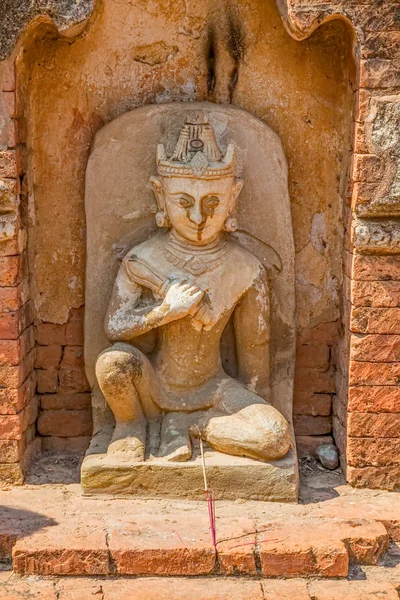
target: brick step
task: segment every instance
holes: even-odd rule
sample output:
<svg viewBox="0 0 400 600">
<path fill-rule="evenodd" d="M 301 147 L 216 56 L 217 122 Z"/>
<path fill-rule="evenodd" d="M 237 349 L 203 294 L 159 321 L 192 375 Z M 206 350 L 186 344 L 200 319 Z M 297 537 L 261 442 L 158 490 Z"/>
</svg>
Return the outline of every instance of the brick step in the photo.
<svg viewBox="0 0 400 600">
<path fill-rule="evenodd" d="M 117 575 L 188 576 L 211 575 L 248 575 L 275 578 L 319 577 L 324 578 L 348 577 L 349 564 L 375 565 L 388 546 L 388 532 L 383 524 L 373 520 L 303 519 L 293 518 L 282 521 L 255 520 L 248 518 L 219 518 L 216 523 L 217 537 L 217 549 L 213 548 L 207 515 L 194 513 L 188 514 L 183 512 L 163 515 L 138 514 L 119 516 L 104 521 L 88 516 L 51 523 L 35 531 L 17 533 L 15 529 L 13 539 L 3 531 L 3 548 L 12 549 L 12 562 L 15 573 L 22 575 Z"/>
<path fill-rule="evenodd" d="M 394 584 L 382 581 L 351 581 L 321 580 L 307 581 L 298 579 L 288 580 L 265 580 L 209 577 L 203 578 L 141 578 L 131 579 L 121 578 L 117 579 L 109 577 L 104 579 L 82 578 L 69 577 L 65 578 L 16 577 L 6 573 L 0 573 L 0 600 L 26 600 L 31 597 L 37 600 L 87 600 L 91 598 L 98 600 L 187 600 L 191 598 L 195 600 L 400 600 Z"/>
</svg>

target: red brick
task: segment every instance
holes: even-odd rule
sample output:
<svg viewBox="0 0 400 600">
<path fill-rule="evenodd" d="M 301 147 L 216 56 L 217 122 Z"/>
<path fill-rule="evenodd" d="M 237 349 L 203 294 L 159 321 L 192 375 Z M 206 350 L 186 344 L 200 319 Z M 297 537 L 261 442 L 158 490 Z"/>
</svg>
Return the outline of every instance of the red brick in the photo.
<svg viewBox="0 0 400 600">
<path fill-rule="evenodd" d="M 38 346 L 36 352 L 35 367 L 41 369 L 54 369 L 59 366 L 61 360 L 62 352 L 62 347 L 58 345 L 50 345 L 48 346 Z"/>
<path fill-rule="evenodd" d="M 82 346 L 65 346 L 61 366 L 64 368 L 71 368 L 75 369 L 84 367 L 84 354 Z"/>
<path fill-rule="evenodd" d="M 29 353 L 34 347 L 34 333 L 32 327 L 28 327 L 17 340 L 0 340 L 0 366 L 13 366 L 17 365 L 21 362 L 25 355 Z"/>
<path fill-rule="evenodd" d="M 400 13 L 398 3 L 387 0 L 383 3 L 378 3 L 374 2 L 371 6 L 372 10 L 365 10 L 365 6 L 360 6 L 361 9 L 358 13 L 358 21 L 359 25 L 365 32 L 370 31 L 384 31 L 385 33 L 392 30 L 398 31 L 400 22 Z"/>
<path fill-rule="evenodd" d="M 167 517 L 152 517 L 150 521 L 142 517 L 137 523 L 133 522 L 128 523 L 124 522 L 124 528 L 116 527 L 111 530 L 109 537 L 109 551 L 118 574 L 127 575 L 155 574 L 160 575 L 204 575 L 212 573 L 215 567 L 215 553 L 211 540 L 207 518 L 199 515 L 189 516 L 181 513 L 177 515 L 171 515 Z"/>
<path fill-rule="evenodd" d="M 36 325 L 36 337 L 38 345 L 66 345 L 66 325 L 59 325 L 51 323 L 40 323 Z"/>
<path fill-rule="evenodd" d="M 29 290 L 27 281 L 22 281 L 18 286 L 10 287 L 6 287 L 0 288 L 0 313 L 14 312 L 18 310 L 29 298 Z"/>
<path fill-rule="evenodd" d="M 400 361 L 400 335 L 353 335 L 351 338 L 351 358 L 357 361 L 380 362 L 393 362 Z"/>
<path fill-rule="evenodd" d="M 376 307 L 400 307 L 400 281 L 354 281 L 352 287 L 352 302 L 355 306 Z"/>
<path fill-rule="evenodd" d="M 36 380 L 34 374 L 30 375 L 20 387 L 15 389 L 0 389 L 0 414 L 15 414 L 19 412 L 29 404 L 35 394 Z"/>
<path fill-rule="evenodd" d="M 304 436 L 296 436 L 296 440 L 297 450 L 299 458 L 303 458 L 307 456 L 314 456 L 316 450 L 319 446 L 327 444 L 332 444 L 333 440 L 332 436 Z"/>
<path fill-rule="evenodd" d="M 371 386 L 349 387 L 348 411 L 353 412 L 369 412 L 374 413 L 387 412 L 391 412 L 395 413 L 400 412 L 400 387 L 396 386 Z"/>
<path fill-rule="evenodd" d="M 15 63 L 13 59 L 11 61 L 10 58 L 7 62 L 3 62 L 1 68 L 1 73 L 0 77 L 1 85 L 1 91 L 15 91 L 16 87 L 16 78 Z"/>
<path fill-rule="evenodd" d="M 16 366 L 12 366 L 0 367 L 0 388 L 11 388 L 9 389 L 19 388 L 25 380 L 30 374 L 32 370 L 34 362 L 35 351 L 33 349 L 23 360 L 20 365 Z"/>
<path fill-rule="evenodd" d="M 249 574 L 256 575 L 256 564 L 255 560 L 256 542 L 256 529 L 254 521 L 250 519 L 241 518 L 232 520 L 222 519 L 218 519 L 218 537 L 221 541 L 217 543 L 217 547 L 219 567 L 222 574 L 227 575 Z"/>
<path fill-rule="evenodd" d="M 377 308 L 355 307 L 352 309 L 351 320 L 351 330 L 358 333 L 371 333 L 394 334 L 400 334 L 400 308 Z"/>
<path fill-rule="evenodd" d="M 73 393 L 71 394 L 47 394 L 39 396 L 42 410 L 48 410 L 53 409 L 58 410 L 62 409 L 71 410 L 81 410 L 79 409 L 90 407 L 91 403 L 91 393 Z"/>
<path fill-rule="evenodd" d="M 400 363 L 359 362 L 351 361 L 349 371 L 349 384 L 352 385 L 375 386 L 384 385 L 388 386 L 400 384 Z"/>
<path fill-rule="evenodd" d="M 5 110 L 6 116 L 10 119 L 16 118 L 18 116 L 17 112 L 17 108 L 16 95 L 13 91 L 2 91 L 2 102 L 3 110 Z"/>
<path fill-rule="evenodd" d="M 144 577 L 135 579 L 121 578 L 100 580 L 86 579 L 73 580 L 65 578 L 57 584 L 58 592 L 57 596 L 58 600 L 93 600 L 99 595 L 99 600 L 187 600 L 191 599 L 196 600 L 270 600 L 271 596 L 263 596 L 260 582 L 248 579 L 223 578 L 203 578 Z M 281 590 L 303 590 L 301 586 L 288 586 L 288 582 L 279 581 Z M 285 600 L 310 600 L 308 595 L 304 597 L 300 595 L 285 596 Z M 273 596 L 273 600 L 283 600 L 283 596 Z M 272 589 L 277 589 L 273 582 L 269 582 Z M 49 600 L 53 600 L 53 596 L 49 597 L 42 595 Z M 17 600 L 12 598 L 6 600 Z"/>
<path fill-rule="evenodd" d="M 264 577 L 300 577 L 309 576 L 338 577 L 347 576 L 349 558 L 344 544 L 340 540 L 332 539 L 332 536 L 322 536 L 307 526 L 299 525 L 290 523 L 282 526 L 271 524 L 264 526 L 260 523 L 258 544 L 261 563 L 261 572 Z"/>
<path fill-rule="evenodd" d="M 77 319 L 67 323 L 66 330 L 66 341 L 67 345 L 73 346 L 78 345 L 83 345 L 84 339 L 83 322 Z"/>
<path fill-rule="evenodd" d="M 16 178 L 18 175 L 17 163 L 16 158 L 16 154 L 15 150 L 9 150 L 5 151 L 0 151 L 0 177 L 9 178 Z"/>
<path fill-rule="evenodd" d="M 4 594 L 1 600 L 20 600 L 28 598 L 31 594 L 34 585 L 34 592 L 37 600 L 57 600 L 58 596 L 53 581 L 43 580 L 35 580 L 35 582 L 23 580 L 22 579 L 11 576 L 9 572 L 0 573 L 0 588 Z"/>
<path fill-rule="evenodd" d="M 91 436 L 71 437 L 62 437 L 51 436 L 42 438 L 42 445 L 43 451 L 51 452 L 53 454 L 74 454 L 72 455 L 83 454 L 89 446 L 91 440 Z"/>
<path fill-rule="evenodd" d="M 20 335 L 25 328 L 27 324 L 27 316 L 25 307 L 21 307 L 18 311 L 14 312 L 10 312 L 0 313 L 0 339 L 7 340 L 14 340 L 18 339 Z M 29 315 L 28 318 L 29 321 Z"/>
<path fill-rule="evenodd" d="M 297 436 L 311 435 L 322 435 L 329 434 L 332 430 L 332 418 L 329 416 L 318 416 L 314 417 L 312 416 L 294 415 L 294 426 L 295 432 Z"/>
<path fill-rule="evenodd" d="M 12 179 L 0 179 L 0 212 L 16 212 L 18 208 L 18 201 L 17 188 L 16 181 Z"/>
<path fill-rule="evenodd" d="M 61 393 L 73 393 L 86 392 L 90 391 L 90 387 L 86 377 L 85 371 L 82 369 L 65 369 L 61 368 L 59 371 L 59 384 L 58 391 Z"/>
<path fill-rule="evenodd" d="M 400 281 L 400 256 L 369 256 L 356 254 L 354 255 L 353 270 L 353 279 L 367 281 L 382 281 L 389 280 Z"/>
<path fill-rule="evenodd" d="M 360 61 L 360 88 L 386 89 L 387 88 L 400 87 L 400 69 L 396 67 L 392 60 L 377 58 L 373 58 Z"/>
<path fill-rule="evenodd" d="M 346 458 L 347 464 L 355 467 L 374 466 L 387 466 L 396 464 L 400 466 L 400 437 L 396 438 L 354 438 L 350 437 L 347 442 L 347 449 Z"/>
<path fill-rule="evenodd" d="M 313 600 L 397 600 L 396 596 L 397 592 L 391 584 L 386 582 L 364 581 L 320 581 L 310 582 L 309 587 L 310 594 Z"/>
<path fill-rule="evenodd" d="M 40 394 L 56 392 L 58 385 L 58 371 L 54 370 L 37 370 L 37 389 Z"/>
<path fill-rule="evenodd" d="M 332 400 L 332 395 L 328 394 L 309 394 L 295 393 L 293 410 L 294 414 L 300 415 L 323 416 L 328 416 L 331 414 Z"/>
<path fill-rule="evenodd" d="M 400 491 L 400 470 L 398 465 L 390 465 L 392 466 L 368 467 L 361 467 L 363 468 L 349 466 L 347 467 L 346 474 L 347 481 L 352 485 L 356 487 L 363 487 L 374 489 L 383 489 L 391 491 Z"/>
<path fill-rule="evenodd" d="M 0 258 L 0 286 L 4 287 L 7 286 L 15 286 L 20 282 L 24 272 L 24 259 L 20 256 L 4 256 Z"/>
<path fill-rule="evenodd" d="M 315 369 L 299 368 L 295 370 L 295 387 L 296 393 L 306 393 L 310 394 L 317 393 L 335 393 L 334 371 L 322 371 Z"/>
<path fill-rule="evenodd" d="M 367 142 L 365 127 L 365 122 L 356 121 L 355 125 L 354 134 L 354 152 L 358 154 L 359 153 L 364 153 L 368 154 L 370 151 L 369 145 Z"/>
<path fill-rule="evenodd" d="M 377 438 L 400 438 L 400 413 L 381 413 L 377 414 L 369 413 L 353 413 L 348 414 L 348 436 L 351 437 L 364 438 L 368 437 Z"/>
<path fill-rule="evenodd" d="M 358 154 L 354 156 L 353 175 L 353 181 L 372 182 L 380 182 L 383 176 L 385 167 L 385 163 L 379 156 L 372 154 Z"/>
<path fill-rule="evenodd" d="M 17 123 L 16 119 L 10 119 L 7 129 L 7 145 L 8 149 L 14 149 L 17 147 L 18 143 L 18 138 Z"/>
<path fill-rule="evenodd" d="M 37 415 L 37 401 L 35 397 L 27 407 L 15 415 L 0 415 L 0 439 L 6 440 L 9 439 L 13 439 L 20 440 L 28 426 L 35 422 Z"/>
<path fill-rule="evenodd" d="M 397 59 L 400 48 L 400 31 L 379 31 L 381 32 L 371 33 L 365 36 L 362 47 L 362 54 L 363 58 L 371 58 L 376 57 L 386 59 Z"/>
<path fill-rule="evenodd" d="M 330 350 L 329 346 L 320 344 L 316 345 L 302 344 L 298 344 L 296 352 L 296 368 L 319 368 L 325 370 L 329 368 Z"/>
<path fill-rule="evenodd" d="M 271 579 L 266 581 L 261 581 L 261 585 L 264 593 L 263 600 L 311 600 L 307 590 L 307 585 L 305 581 L 299 580 L 281 580 L 283 579 L 275 580 Z M 248 596 L 247 600 L 253 600 L 253 596 Z"/>
<path fill-rule="evenodd" d="M 334 322 L 322 323 L 310 329 L 301 330 L 298 335 L 299 343 L 302 344 L 313 344 L 332 345 L 337 341 L 339 334 L 339 321 L 332 321 Z"/>
<path fill-rule="evenodd" d="M 0 463 L 15 463 L 22 460 L 25 452 L 34 439 L 35 435 L 35 425 L 31 424 L 23 434 L 21 440 L 0 440 Z M 0 549 L 0 557 L 1 555 L 1 547 Z"/>
<path fill-rule="evenodd" d="M 33 535 L 24 538 L 17 541 L 13 549 L 13 567 L 15 572 L 22 575 L 102 575 L 110 572 L 105 532 L 97 529 L 92 526 L 86 528 L 82 525 L 78 531 L 69 528 L 61 532 L 59 527 L 49 527 Z"/>
<path fill-rule="evenodd" d="M 77 410 L 65 410 L 45 410 L 40 413 L 37 425 L 38 430 L 41 435 L 53 435 L 59 437 L 70 437 L 89 436 L 92 432 L 92 421 L 91 410 L 87 409 Z"/>
</svg>

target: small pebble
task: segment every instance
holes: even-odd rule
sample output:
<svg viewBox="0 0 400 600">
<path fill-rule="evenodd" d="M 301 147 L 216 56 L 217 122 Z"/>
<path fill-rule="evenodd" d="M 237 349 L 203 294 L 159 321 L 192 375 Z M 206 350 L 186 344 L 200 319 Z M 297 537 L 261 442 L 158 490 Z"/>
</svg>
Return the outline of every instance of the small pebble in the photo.
<svg viewBox="0 0 400 600">
<path fill-rule="evenodd" d="M 319 446 L 316 450 L 316 456 L 319 461 L 324 468 L 331 470 L 338 468 L 339 464 L 339 457 L 337 449 L 335 445 L 331 444 L 326 444 Z"/>
</svg>

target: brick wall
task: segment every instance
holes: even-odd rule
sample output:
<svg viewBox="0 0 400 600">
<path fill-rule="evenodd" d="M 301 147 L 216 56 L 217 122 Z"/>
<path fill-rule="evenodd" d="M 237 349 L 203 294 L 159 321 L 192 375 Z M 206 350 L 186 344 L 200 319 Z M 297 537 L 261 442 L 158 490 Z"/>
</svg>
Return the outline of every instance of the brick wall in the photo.
<svg viewBox="0 0 400 600">
<path fill-rule="evenodd" d="M 24 150 L 23 145 L 18 143 L 17 135 L 19 114 L 16 93 L 14 63 L 11 59 L 0 64 L 0 480 L 5 483 L 22 483 L 25 469 L 31 458 L 40 449 L 40 440 L 35 438 L 35 423 L 37 416 L 36 378 L 33 368 L 35 357 L 35 343 L 29 299 L 29 287 L 26 251 L 26 224 L 23 188 L 24 184 L 22 164 Z"/>
<path fill-rule="evenodd" d="M 83 309 L 72 309 L 67 324 L 59 325 L 48 323 L 35 323 L 37 347 L 35 365 L 37 376 L 37 390 L 39 399 L 40 411 L 37 426 L 38 432 L 43 438 L 42 443 L 45 450 L 57 452 L 74 452 L 85 449 L 89 443 L 92 430 L 90 388 L 85 375 L 83 351 Z"/>
</svg>

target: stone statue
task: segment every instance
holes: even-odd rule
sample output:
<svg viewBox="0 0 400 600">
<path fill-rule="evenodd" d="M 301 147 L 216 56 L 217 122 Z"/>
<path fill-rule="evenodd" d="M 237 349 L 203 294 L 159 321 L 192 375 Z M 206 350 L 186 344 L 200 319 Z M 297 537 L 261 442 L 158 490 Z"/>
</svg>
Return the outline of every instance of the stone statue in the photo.
<svg viewBox="0 0 400 600">
<path fill-rule="evenodd" d="M 158 177 L 150 178 L 158 207 L 156 219 L 160 231 L 128 252 L 122 262 L 115 283 L 105 320 L 106 336 L 113 345 L 99 354 L 95 369 L 98 384 L 115 418 L 115 428 L 107 453 L 123 461 L 137 462 L 145 460 L 146 438 L 157 451 L 157 455 L 172 461 L 188 461 L 192 455 L 192 439 L 200 436 L 214 449 L 223 453 L 267 461 L 285 456 L 290 446 L 290 427 L 282 414 L 270 404 L 270 323 L 268 280 L 264 267 L 252 253 L 229 235 L 237 228 L 233 210 L 244 181 L 236 178 L 236 154 L 234 145 L 230 143 L 224 157 L 221 153 L 211 124 L 200 111 L 186 119 L 173 154 L 168 158 L 162 143 L 157 148 Z M 237 379 L 227 375 L 222 366 L 220 351 L 221 336 L 231 316 L 234 324 L 238 369 Z M 157 329 L 158 341 L 155 349 L 148 357 L 135 346 L 136 338 Z"/>
</svg>

